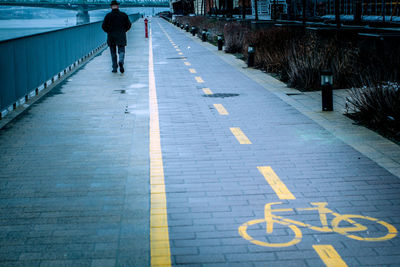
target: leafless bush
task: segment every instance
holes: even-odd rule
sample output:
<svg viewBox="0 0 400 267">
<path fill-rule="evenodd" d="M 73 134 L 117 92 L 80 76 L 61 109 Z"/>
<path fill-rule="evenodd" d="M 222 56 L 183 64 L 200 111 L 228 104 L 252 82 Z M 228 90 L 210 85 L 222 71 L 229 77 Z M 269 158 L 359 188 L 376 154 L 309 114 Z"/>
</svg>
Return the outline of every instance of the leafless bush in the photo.
<svg viewBox="0 0 400 267">
<path fill-rule="evenodd" d="M 280 74 L 281 78 L 285 80 L 287 76 L 288 60 L 288 53 L 292 43 L 300 38 L 302 34 L 302 31 L 296 28 L 282 27 L 273 27 L 273 28 L 255 31 L 249 33 L 246 39 L 246 46 L 244 52 L 245 56 L 247 53 L 247 47 L 250 43 L 255 46 L 255 62 L 256 66 L 269 72 Z"/>
<path fill-rule="evenodd" d="M 368 126 L 388 133 L 396 138 L 400 138 L 400 83 L 386 82 L 385 83 L 371 84 L 358 88 L 354 88 L 350 91 L 350 95 L 347 99 L 347 114 L 351 116 L 351 117 Z"/>
<path fill-rule="evenodd" d="M 194 17 L 186 16 L 176 18 L 178 22 L 185 25 L 189 23 L 190 27 L 195 26 L 198 30 L 198 35 L 200 35 L 203 29 L 207 29 L 208 31 L 208 40 L 212 42 L 216 42 L 217 40 L 217 36 L 222 33 L 223 35 L 225 22 L 219 21 L 215 19 L 205 18 L 207 17 L 201 16 L 192 16 Z"/>
<path fill-rule="evenodd" d="M 246 35 L 250 32 L 247 28 L 243 26 L 239 23 L 232 22 L 230 23 L 225 24 L 224 31 L 225 47 L 225 51 L 229 53 L 242 53 L 245 46 L 245 41 Z"/>
<path fill-rule="evenodd" d="M 308 34 L 298 41 L 291 44 L 288 54 L 288 78 L 290 86 L 306 90 L 314 90 L 320 88 L 320 71 L 324 69 L 331 69 L 334 74 L 334 88 L 348 88 L 352 77 L 356 69 L 357 55 L 357 50 L 350 45 L 334 38 L 323 43 L 316 35 Z"/>
</svg>

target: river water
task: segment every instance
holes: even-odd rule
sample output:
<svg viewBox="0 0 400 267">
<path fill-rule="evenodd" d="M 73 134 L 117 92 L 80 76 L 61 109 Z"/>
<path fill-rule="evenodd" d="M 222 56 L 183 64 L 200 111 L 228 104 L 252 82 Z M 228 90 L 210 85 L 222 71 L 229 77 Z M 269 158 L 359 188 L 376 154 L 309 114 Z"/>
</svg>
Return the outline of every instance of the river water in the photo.
<svg viewBox="0 0 400 267">
<path fill-rule="evenodd" d="M 53 30 L 67 27 L 76 26 L 76 12 L 68 10 L 61 10 L 42 8 L 12 7 L 14 8 L 6 7 L 0 7 L 0 41 L 34 34 Z M 128 14 L 140 13 L 149 16 L 169 9 L 163 8 L 125 8 L 121 7 L 121 10 Z M 91 22 L 102 21 L 104 17 L 110 10 L 97 10 L 89 12 Z"/>
</svg>

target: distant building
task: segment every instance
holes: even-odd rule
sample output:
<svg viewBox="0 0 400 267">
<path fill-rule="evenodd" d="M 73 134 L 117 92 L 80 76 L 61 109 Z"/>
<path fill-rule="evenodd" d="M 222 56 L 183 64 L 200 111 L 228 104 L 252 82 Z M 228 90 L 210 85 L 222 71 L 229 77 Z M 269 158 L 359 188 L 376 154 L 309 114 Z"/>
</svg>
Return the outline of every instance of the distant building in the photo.
<svg viewBox="0 0 400 267">
<path fill-rule="evenodd" d="M 274 12 L 274 6 L 275 4 L 277 14 L 279 17 L 279 14 L 287 14 L 288 7 L 286 0 L 258 0 L 257 3 L 257 8 L 259 17 L 270 17 L 273 12 Z M 255 0 L 251 0 L 252 14 L 254 17 L 255 15 Z"/>
</svg>

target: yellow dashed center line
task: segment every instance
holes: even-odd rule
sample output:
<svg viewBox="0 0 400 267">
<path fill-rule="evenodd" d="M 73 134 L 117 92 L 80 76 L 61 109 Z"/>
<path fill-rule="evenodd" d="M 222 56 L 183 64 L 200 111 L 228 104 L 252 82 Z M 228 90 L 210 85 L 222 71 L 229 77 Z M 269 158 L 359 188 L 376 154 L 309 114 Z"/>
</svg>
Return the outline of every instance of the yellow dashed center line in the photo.
<svg viewBox="0 0 400 267">
<path fill-rule="evenodd" d="M 177 53 L 180 55 L 183 55 L 183 53 L 181 52 Z"/>
<path fill-rule="evenodd" d="M 271 167 L 267 166 L 259 166 L 261 167 L 257 167 L 260 172 L 281 200 L 282 199 L 296 199 L 292 193 L 290 192 L 286 186 L 280 179 L 272 169 Z"/>
<path fill-rule="evenodd" d="M 210 88 L 204 88 L 202 89 L 204 93 L 204 94 L 208 95 L 212 95 L 213 93 Z"/>
<path fill-rule="evenodd" d="M 230 128 L 230 129 L 232 133 L 236 138 L 239 142 L 241 144 L 252 144 L 250 140 L 247 137 L 242 131 L 240 128 L 236 127 L 235 127 Z"/>
<path fill-rule="evenodd" d="M 193 74 L 197 73 L 195 69 L 191 68 L 189 69 L 190 73 L 194 73 Z"/>
<path fill-rule="evenodd" d="M 158 106 L 154 70 L 153 60 L 152 39 L 152 35 L 150 30 L 149 51 L 149 96 L 150 118 L 150 190 L 151 194 L 150 229 L 151 266 L 171 266 L 171 259 L 168 226 L 166 197 L 163 164 L 161 145 Z"/>
<path fill-rule="evenodd" d="M 187 66 L 191 66 L 191 63 L 189 62 L 185 62 L 183 63 Z"/>
<path fill-rule="evenodd" d="M 229 115 L 229 114 L 222 104 L 214 104 L 215 109 L 216 108 L 220 115 Z"/>
<path fill-rule="evenodd" d="M 198 83 L 204 83 L 204 81 L 200 76 L 196 76 L 195 78 Z"/>
<path fill-rule="evenodd" d="M 334 248 L 333 246 L 329 245 L 313 245 L 313 247 L 320 257 L 327 267 L 347 267 L 347 265 L 340 256 Z"/>
</svg>

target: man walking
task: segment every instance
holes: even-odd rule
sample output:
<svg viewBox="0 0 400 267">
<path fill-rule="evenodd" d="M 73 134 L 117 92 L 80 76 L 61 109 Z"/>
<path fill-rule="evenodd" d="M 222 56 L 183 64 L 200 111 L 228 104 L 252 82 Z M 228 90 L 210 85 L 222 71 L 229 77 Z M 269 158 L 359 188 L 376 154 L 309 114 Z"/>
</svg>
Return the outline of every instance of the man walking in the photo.
<svg viewBox="0 0 400 267">
<path fill-rule="evenodd" d="M 111 55 L 112 61 L 112 72 L 116 74 L 118 65 L 121 73 L 124 73 L 124 65 L 125 47 L 127 44 L 126 36 L 126 32 L 131 28 L 131 23 L 126 13 L 119 11 L 119 3 L 115 0 L 111 1 L 111 9 L 113 10 L 106 15 L 102 25 L 102 29 L 107 33 L 107 43 L 110 48 Z M 117 64 L 117 47 L 118 49 L 118 55 L 119 59 Z"/>
</svg>

